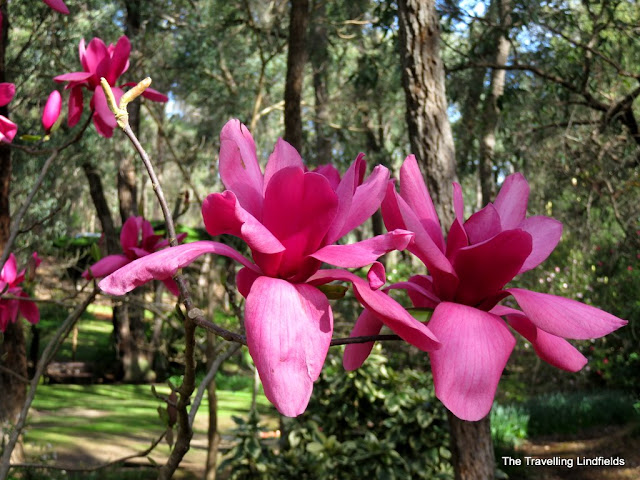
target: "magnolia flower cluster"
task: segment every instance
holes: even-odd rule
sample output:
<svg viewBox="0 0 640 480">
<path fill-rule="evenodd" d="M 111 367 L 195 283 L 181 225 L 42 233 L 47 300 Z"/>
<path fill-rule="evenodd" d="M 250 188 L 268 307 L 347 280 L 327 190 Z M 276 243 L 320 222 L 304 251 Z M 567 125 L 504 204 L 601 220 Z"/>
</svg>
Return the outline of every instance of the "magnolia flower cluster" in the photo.
<svg viewBox="0 0 640 480">
<path fill-rule="evenodd" d="M 107 138 L 111 137 L 117 124 L 114 116 L 108 106 L 105 94 L 100 85 L 100 79 L 105 78 L 111 87 L 117 103 L 124 93 L 121 87 L 136 85 L 133 81 L 116 87 L 118 80 L 129 68 L 129 58 L 131 50 L 131 45 L 127 36 L 121 36 L 115 45 L 111 44 L 107 46 L 101 38 L 93 38 L 87 46 L 83 38 L 79 43 L 79 56 L 83 71 L 62 74 L 53 79 L 61 83 L 68 82 L 64 89 L 70 89 L 68 108 L 68 125 L 73 128 L 81 118 L 84 106 L 84 89 L 91 94 L 90 106 L 94 125 L 99 134 Z M 144 97 L 157 102 L 165 102 L 169 99 L 165 95 L 149 88 L 143 93 Z"/>
<path fill-rule="evenodd" d="M 263 383 L 266 396 L 283 415 L 296 416 L 304 411 L 327 354 L 333 331 L 333 313 L 322 286 L 333 281 L 349 282 L 364 310 L 353 329 L 352 336 L 377 334 L 384 324 L 403 339 L 429 354 L 433 370 L 436 394 L 455 415 L 465 420 L 478 420 L 488 413 L 497 384 L 515 342 L 508 325 L 529 340 L 542 358 L 563 369 L 578 370 L 587 360 L 563 338 L 597 338 L 627 323 L 593 307 L 559 297 L 504 287 L 514 276 L 540 264 L 560 241 L 561 223 L 547 217 L 526 217 L 528 186 L 522 175 L 508 177 L 496 201 L 464 221 L 461 188 L 454 184 L 456 218 L 445 241 L 435 209 L 413 156 L 408 157 L 400 173 L 402 192 L 398 194 L 386 168 L 378 165 L 367 178 L 364 156 L 359 155 L 342 178 L 332 166 L 307 171 L 297 150 L 280 138 L 262 172 L 251 133 L 238 120 L 230 120 L 222 130 L 219 163 L 220 176 L 227 190 L 207 197 L 201 209 L 205 227 L 212 236 L 228 234 L 241 238 L 249 247 L 252 258 L 247 258 L 227 245 L 211 241 L 200 241 L 137 256 L 110 260 L 112 266 L 127 263 L 99 283 L 105 292 L 119 296 L 153 279 L 169 281 L 176 272 L 206 252 L 231 257 L 243 266 L 237 276 L 238 291 L 246 298 L 245 321 L 247 344 Z M 427 265 L 429 273 L 383 289 L 386 273 L 377 258 L 390 251 L 407 249 Z M 339 244 L 340 239 L 364 222 L 381 206 L 388 233 L 351 244 Z M 429 323 L 419 322 L 386 293 L 391 289 L 406 289 L 414 305 L 435 310 Z M 343 362 L 348 369 L 355 369 L 367 358 L 373 343 L 348 345 Z M 523 310 L 503 307 L 498 303 L 511 294 Z M 369 267 L 366 280 L 344 269 Z M 340 268 L 322 268 L 324 264 Z"/>
<path fill-rule="evenodd" d="M 38 323 L 40 316 L 38 307 L 33 301 L 29 300 L 29 296 L 23 289 L 21 285 L 27 277 L 33 278 L 36 268 L 41 262 L 36 252 L 30 258 L 28 266 L 24 269 L 18 272 L 16 259 L 14 254 L 10 254 L 7 260 L 0 271 L 0 332 L 4 332 L 10 323 L 15 323 L 19 314 L 32 324 Z M 1 298 L 5 293 L 18 298 Z"/>
</svg>

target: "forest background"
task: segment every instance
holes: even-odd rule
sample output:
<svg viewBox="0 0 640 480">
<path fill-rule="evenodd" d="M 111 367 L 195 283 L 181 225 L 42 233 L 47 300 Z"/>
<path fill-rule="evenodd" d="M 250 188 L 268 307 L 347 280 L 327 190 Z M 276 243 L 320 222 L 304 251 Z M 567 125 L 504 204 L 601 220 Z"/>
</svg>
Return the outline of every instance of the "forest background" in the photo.
<svg viewBox="0 0 640 480">
<path fill-rule="evenodd" d="M 48 141 L 28 135 L 41 135 L 40 116 L 49 91 L 60 89 L 66 106 L 67 92 L 52 80 L 56 75 L 79 70 L 77 47 L 81 39 L 102 38 L 108 45 L 126 33 L 133 47 L 127 81 L 152 76 L 154 89 L 169 94 L 168 103 L 137 102 L 130 106 L 131 122 L 154 162 L 177 223 L 191 240 L 204 238 L 199 205 L 208 193 L 223 190 L 217 169 L 220 129 L 230 117 L 239 118 L 253 132 L 260 159 L 266 159 L 279 135 L 297 147 L 309 168 L 332 162 L 343 172 L 360 151 L 366 154 L 370 165 L 383 164 L 396 173 L 406 155 L 416 153 L 426 173 L 428 157 L 414 141 L 411 130 L 412 101 L 403 84 L 403 61 L 407 53 L 398 11 L 415 2 L 341 1 L 170 1 L 68 1 L 69 15 L 59 15 L 41 2 L 2 2 L 4 47 L 3 80 L 16 83 L 16 96 L 7 108 L 20 129 L 14 143 L 25 148 L 1 146 L 3 187 L 10 195 L 2 213 L 3 222 L 24 203 L 48 157 L 37 151 L 60 147 L 77 133 L 63 122 Z M 528 213 L 553 216 L 564 223 L 562 243 L 543 265 L 519 278 L 517 285 L 590 303 L 629 321 L 629 326 L 603 339 L 576 343 L 590 364 L 576 375 L 558 371 L 540 362 L 525 341 L 518 344 L 501 383 L 497 401 L 503 405 L 524 404 L 536 396 L 558 392 L 614 392 L 637 400 L 640 372 L 638 317 L 640 313 L 640 130 L 637 119 L 640 90 L 640 5 L 634 1 L 573 2 L 493 0 L 489 2 L 425 2 L 438 16 L 418 19 L 440 25 L 439 54 L 445 77 L 447 103 L 440 105 L 452 127 L 457 175 L 468 204 L 475 212 L 493 198 L 506 175 L 521 171 L 531 186 Z M 113 235 L 98 239 L 108 217 L 116 231 L 129 216 L 142 215 L 163 229 L 162 216 L 149 181 L 129 144 L 118 130 L 111 139 L 102 138 L 91 125 L 78 141 L 62 150 L 21 222 L 13 251 L 23 261 L 35 250 L 45 260 L 33 296 L 55 302 L 42 304 L 42 326 L 19 326 L 4 336 L 3 350 L 13 334 L 24 347 L 25 362 L 35 369 L 41 346 L 56 327 L 54 319 L 82 301 L 77 273 L 102 255 L 117 251 Z M 130 383 L 161 382 L 180 374 L 184 356 L 179 323 L 168 295 L 150 288 L 138 295 L 145 308 L 116 300 L 110 357 L 90 358 L 92 377 Z M 333 368 L 315 393 L 332 390 L 340 405 L 350 394 L 373 405 L 419 377 L 423 388 L 430 389 L 424 353 L 390 341 L 375 351 L 384 366 L 364 371 L 360 390 L 343 392 L 346 375 Z M 239 300 L 233 291 L 234 269 L 227 261 L 210 259 L 187 271 L 198 307 L 228 329 L 238 328 Z M 385 413 L 368 421 L 363 413 L 343 412 L 342 420 L 323 417 L 336 408 L 317 399 L 322 430 L 305 424 L 299 434 L 305 455 L 313 456 L 302 469 L 339 468 L 327 466 L 329 426 L 335 420 L 336 440 L 346 452 L 364 424 L 379 422 L 400 437 L 406 434 L 406 424 L 389 426 Z M 416 437 L 433 452 L 433 469 L 445 475 L 452 473 L 446 445 L 446 416 L 434 409 L 424 421 L 434 438 Z M 263 444 L 258 450 L 249 440 L 235 444 L 234 458 L 251 472 L 261 464 L 275 471 L 283 467 Z M 379 444 L 368 453 L 396 451 L 399 457 L 383 456 L 389 471 L 400 473 L 412 457 L 400 440 L 371 428 Z M 8 396 L 16 379 L 2 370 L 2 417 L 14 417 L 26 395 L 19 387 L 15 397 Z M 385 260 L 390 281 L 401 280 L 418 267 L 407 254 L 393 254 Z M 349 296 L 336 307 L 337 335 L 347 336 L 358 312 Z M 202 377 L 224 342 L 198 331 Z M 251 378 L 250 363 L 242 353 L 234 353 L 221 370 Z M 418 396 L 415 405 L 404 395 L 390 411 L 413 405 L 405 423 L 411 423 L 425 397 Z M 297 101 L 291 75 L 298 71 L 299 119 L 284 109 Z M 377 215 L 355 237 L 383 231 Z M 279 445 L 296 453 L 297 443 Z M 291 43 L 297 27 L 303 40 Z M 99 296 L 98 304 L 110 306 L 111 300 Z M 215 472 L 215 454 L 206 471 Z M 244 427 L 259 429 L 254 418 Z M 444 197 L 432 189 L 436 203 Z"/>
</svg>

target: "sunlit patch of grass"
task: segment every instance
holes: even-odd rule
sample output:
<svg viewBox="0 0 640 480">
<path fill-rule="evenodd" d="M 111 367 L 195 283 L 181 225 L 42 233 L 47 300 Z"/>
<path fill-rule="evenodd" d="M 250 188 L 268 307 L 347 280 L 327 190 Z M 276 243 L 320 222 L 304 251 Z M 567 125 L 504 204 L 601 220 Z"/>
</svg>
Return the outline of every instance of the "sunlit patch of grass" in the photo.
<svg viewBox="0 0 640 480">
<path fill-rule="evenodd" d="M 25 436 L 27 442 L 43 445 L 48 443 L 58 446 L 69 446 L 77 442 L 76 436 L 88 436 L 99 442 L 116 436 L 149 438 L 160 433 L 165 427 L 159 417 L 157 409 L 163 402 L 154 396 L 149 385 L 41 385 L 38 390 L 33 406 L 35 413 L 30 417 L 28 429 Z M 218 391 L 218 414 L 220 429 L 225 430 L 234 426 L 230 416 L 236 415 L 245 416 L 249 410 L 251 403 L 251 393 L 243 391 Z M 258 412 L 263 416 L 275 418 L 275 411 L 263 394 L 257 397 Z M 208 403 L 205 395 L 197 416 L 204 420 L 208 412 Z M 156 388 L 157 392 L 165 395 L 169 393 L 169 387 L 162 385 Z M 196 433 L 205 433 L 205 429 L 199 428 L 196 421 Z"/>
</svg>

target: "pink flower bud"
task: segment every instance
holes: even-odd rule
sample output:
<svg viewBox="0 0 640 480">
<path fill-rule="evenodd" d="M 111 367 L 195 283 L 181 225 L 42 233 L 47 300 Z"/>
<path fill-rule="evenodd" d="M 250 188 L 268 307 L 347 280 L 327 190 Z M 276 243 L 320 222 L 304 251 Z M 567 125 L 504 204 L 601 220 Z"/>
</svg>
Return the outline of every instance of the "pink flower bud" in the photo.
<svg viewBox="0 0 640 480">
<path fill-rule="evenodd" d="M 58 119 L 60 114 L 62 105 L 62 101 L 60 93 L 55 89 L 50 95 L 46 103 L 42 117 L 42 123 L 45 130 L 48 135 L 51 129 Z"/>
<path fill-rule="evenodd" d="M 69 14 L 69 11 L 64 2 L 65 1 L 59 0 L 43 0 L 45 4 L 46 4 L 51 8 L 61 13 L 65 14 Z"/>
</svg>

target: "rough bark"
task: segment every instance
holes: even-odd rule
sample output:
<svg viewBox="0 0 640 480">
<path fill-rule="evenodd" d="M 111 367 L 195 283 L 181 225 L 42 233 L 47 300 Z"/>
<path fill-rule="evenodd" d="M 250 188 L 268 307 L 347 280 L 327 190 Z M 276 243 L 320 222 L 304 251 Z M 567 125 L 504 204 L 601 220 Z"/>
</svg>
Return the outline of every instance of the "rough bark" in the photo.
<svg viewBox="0 0 640 480">
<path fill-rule="evenodd" d="M 17 420 L 22 406 L 26 398 L 26 385 L 22 379 L 28 377 L 26 350 L 22 320 L 18 319 L 15 323 L 9 323 L 3 335 L 0 336 L 2 340 L 0 344 L 0 361 L 3 366 L 17 375 L 12 375 L 4 370 L 0 371 L 0 441 L 4 439 L 4 423 L 14 424 Z M 2 251 L 9 239 L 11 222 L 10 207 L 10 189 L 12 168 L 11 161 L 11 149 L 5 145 L 0 144 L 0 251 Z M 2 31 L 0 38 L 0 82 L 7 82 L 5 66 L 5 54 L 8 41 L 8 18 L 6 2 L 0 2 L 0 10 L 3 18 L 1 27 Z M 15 460 L 19 461 L 23 460 L 21 446 L 14 450 Z M 0 115 L 8 116 L 8 106 L 0 107 Z"/>
<path fill-rule="evenodd" d="M 304 68 L 306 61 L 306 52 L 305 43 L 309 12 L 308 0 L 292 0 L 291 5 L 287 62 L 287 70 L 284 95 L 285 107 L 284 119 L 285 127 L 284 139 L 298 150 L 302 151 L 302 130 L 301 103 Z"/>
<path fill-rule="evenodd" d="M 400 43 L 403 71 L 403 84 L 406 96 L 409 136 L 412 148 L 425 175 L 427 184 L 442 223 L 447 228 L 453 220 L 452 195 L 451 183 L 456 180 L 455 150 L 448 116 L 444 80 L 444 69 L 439 54 L 439 27 L 434 0 L 399 0 Z M 490 431 L 490 421 L 488 416 L 480 422 L 466 422 L 449 413 L 449 422 L 452 436 L 451 447 L 454 457 L 454 468 L 457 480 L 494 479 L 495 462 Z"/>
<path fill-rule="evenodd" d="M 402 75 L 407 107 L 406 112 L 410 144 L 424 175 L 430 192 L 442 223 L 446 229 L 453 220 L 451 183 L 457 180 L 454 142 L 448 117 L 444 82 L 445 78 L 444 67 L 439 54 L 439 26 L 434 1 L 400 0 L 398 4 L 399 32 L 402 63 Z"/>
<path fill-rule="evenodd" d="M 480 146 L 478 172 L 482 195 L 482 206 L 486 204 L 493 199 L 496 193 L 496 187 L 493 173 L 496 135 L 500 113 L 500 100 L 504 91 L 506 70 L 494 67 L 491 71 L 491 81 L 485 101 Z M 511 23 L 509 11 L 510 11 L 509 0 L 494 0 L 500 28 L 495 36 L 494 51 L 494 57 L 491 62 L 501 67 L 506 64 L 510 49 L 510 43 L 508 39 L 508 29 Z"/>
<path fill-rule="evenodd" d="M 313 83 L 315 98 L 315 114 L 314 125 L 316 140 L 315 156 L 317 164 L 325 164 L 331 162 L 331 140 L 328 127 L 329 119 L 328 101 L 329 101 L 327 68 L 329 61 L 328 39 L 327 34 L 326 0 L 317 0 L 313 5 L 312 26 L 310 32 L 310 61 L 313 72 Z"/>
<path fill-rule="evenodd" d="M 469 422 L 460 420 L 448 411 L 451 439 L 451 448 L 456 480 L 489 480 L 495 478 L 495 460 L 490 427 L 490 415 L 477 422 Z"/>
</svg>

